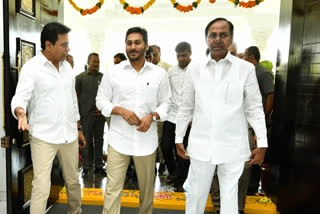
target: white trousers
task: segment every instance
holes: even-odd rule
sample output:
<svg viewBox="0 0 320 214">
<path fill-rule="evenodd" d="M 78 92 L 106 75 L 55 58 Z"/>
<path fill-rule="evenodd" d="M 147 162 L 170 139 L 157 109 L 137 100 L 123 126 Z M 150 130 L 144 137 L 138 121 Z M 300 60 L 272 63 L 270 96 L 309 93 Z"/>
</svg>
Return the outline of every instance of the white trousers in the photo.
<svg viewBox="0 0 320 214">
<path fill-rule="evenodd" d="M 216 165 L 209 162 L 205 162 L 193 159 L 191 159 L 189 172 L 187 180 L 188 186 L 187 194 L 186 199 L 186 214 L 202 214 L 204 213 L 212 180 L 216 166 L 218 171 L 217 172 L 219 181 L 220 189 L 220 197 L 221 203 L 220 214 L 238 214 L 238 181 L 243 171 L 244 166 L 244 162 L 234 163 L 225 163 Z"/>
</svg>

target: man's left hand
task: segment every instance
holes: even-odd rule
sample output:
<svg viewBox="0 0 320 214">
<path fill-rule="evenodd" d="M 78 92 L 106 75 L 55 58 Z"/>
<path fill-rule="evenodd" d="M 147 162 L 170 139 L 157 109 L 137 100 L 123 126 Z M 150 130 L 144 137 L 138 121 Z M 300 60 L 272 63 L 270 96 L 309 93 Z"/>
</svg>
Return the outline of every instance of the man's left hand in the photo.
<svg viewBox="0 0 320 214">
<path fill-rule="evenodd" d="M 148 131 L 148 130 L 150 127 L 153 120 L 152 119 L 153 115 L 151 114 L 149 114 L 147 115 L 141 119 L 141 123 L 139 127 L 138 126 L 137 131 L 144 132 Z"/>
<path fill-rule="evenodd" d="M 265 153 L 267 149 L 268 148 L 257 148 L 253 149 L 253 150 L 249 159 L 250 159 L 247 163 L 248 165 L 252 165 L 253 164 L 261 166 L 262 162 L 263 163 L 265 155 Z"/>
<path fill-rule="evenodd" d="M 102 115 L 101 113 L 102 112 L 97 109 L 96 110 L 96 116 L 98 117 Z"/>
<path fill-rule="evenodd" d="M 86 141 L 84 136 L 81 130 L 78 131 L 78 135 L 79 147 L 81 151 L 86 145 Z"/>
</svg>

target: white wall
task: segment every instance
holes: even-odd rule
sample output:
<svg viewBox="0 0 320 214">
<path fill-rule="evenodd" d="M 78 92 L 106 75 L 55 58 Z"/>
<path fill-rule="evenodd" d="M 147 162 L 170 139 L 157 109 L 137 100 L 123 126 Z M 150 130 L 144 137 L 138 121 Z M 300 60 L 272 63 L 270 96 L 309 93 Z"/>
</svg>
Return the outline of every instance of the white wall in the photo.
<svg viewBox="0 0 320 214">
<path fill-rule="evenodd" d="M 0 148 L 0 167 L 1 171 L 0 176 L 0 213 L 6 213 L 6 172 L 5 153 L 5 149 Z M 0 137 L 1 137 L 5 136 L 4 127 L 3 129 L 4 123 L 3 125 L 4 119 L 4 115 L 3 94 L 3 83 L 2 58 L 0 60 L 1 61 L 0 70 L 1 75 L 0 82 L 1 95 L 0 104 Z M 2 57 L 3 49 L 3 1 L 0 1 L 0 30 L 0 51 Z"/>
<path fill-rule="evenodd" d="M 103 73 L 109 65 L 113 64 L 113 55 L 119 52 L 125 52 L 124 38 L 127 29 L 134 26 L 140 26 L 146 28 L 149 34 L 149 44 L 156 44 L 160 46 L 162 51 L 162 60 L 172 64 L 176 64 L 175 48 L 176 44 L 182 41 L 187 41 L 192 45 L 193 59 L 203 57 L 207 47 L 205 41 L 204 30 L 208 22 L 217 17 L 224 17 L 232 21 L 235 27 L 234 41 L 237 43 L 239 52 L 243 52 L 248 47 L 252 45 L 257 45 L 260 49 L 263 60 L 271 60 L 275 66 L 276 58 L 277 42 L 276 37 L 279 24 L 280 0 L 268 0 L 263 2 L 254 8 L 250 9 L 235 7 L 227 0 L 218 0 L 215 4 L 211 4 L 207 1 L 202 1 L 196 10 L 188 13 L 181 13 L 174 9 L 169 1 L 159 0 L 142 15 L 132 15 L 123 10 L 118 0 L 110 0 L 105 2 L 101 9 L 94 14 L 83 16 L 70 5 L 68 1 L 65 0 L 64 23 L 72 28 L 70 36 L 70 45 L 71 49 L 70 54 L 74 55 L 75 63 L 75 73 L 82 72 L 89 52 L 96 52 L 100 53 L 101 67 Z M 81 1 L 77 1 L 78 6 L 82 8 L 90 8 L 94 4 L 94 0 L 88 0 L 87 2 Z M 135 7 L 142 4 L 147 1 L 127 1 Z M 182 4 L 190 3 L 190 0 L 178 0 Z"/>
</svg>

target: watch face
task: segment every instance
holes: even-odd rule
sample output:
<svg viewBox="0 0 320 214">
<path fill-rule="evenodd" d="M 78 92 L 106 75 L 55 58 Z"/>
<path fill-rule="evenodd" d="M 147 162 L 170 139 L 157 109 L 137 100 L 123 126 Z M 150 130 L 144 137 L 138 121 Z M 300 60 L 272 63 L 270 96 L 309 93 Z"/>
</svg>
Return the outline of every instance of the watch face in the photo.
<svg viewBox="0 0 320 214">
<path fill-rule="evenodd" d="M 157 119 L 155 115 L 153 115 L 152 119 L 153 117 L 153 121 L 155 121 Z"/>
</svg>

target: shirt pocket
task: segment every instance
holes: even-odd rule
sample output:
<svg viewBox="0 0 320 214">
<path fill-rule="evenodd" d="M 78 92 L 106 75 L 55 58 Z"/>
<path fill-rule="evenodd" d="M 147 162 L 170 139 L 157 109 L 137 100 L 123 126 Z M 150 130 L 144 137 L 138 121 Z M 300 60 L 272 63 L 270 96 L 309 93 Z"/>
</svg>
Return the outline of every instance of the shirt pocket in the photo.
<svg viewBox="0 0 320 214">
<path fill-rule="evenodd" d="M 155 104 L 157 103 L 157 99 L 158 87 L 156 83 L 151 82 L 147 82 L 145 86 L 143 88 L 142 86 L 144 102 L 146 103 Z"/>
<path fill-rule="evenodd" d="M 235 81 L 231 82 L 227 81 L 225 85 L 225 103 L 228 105 L 238 105 L 242 103 L 243 101 L 244 89 L 242 85 L 239 81 Z"/>
</svg>

